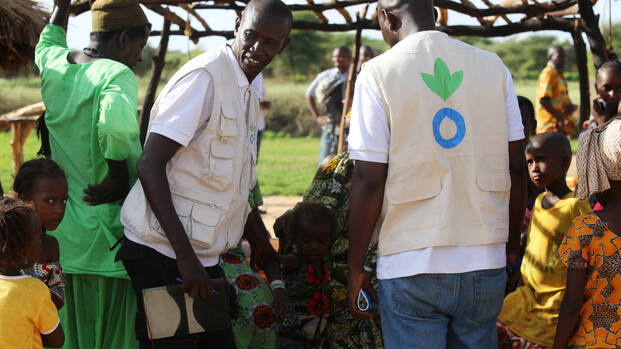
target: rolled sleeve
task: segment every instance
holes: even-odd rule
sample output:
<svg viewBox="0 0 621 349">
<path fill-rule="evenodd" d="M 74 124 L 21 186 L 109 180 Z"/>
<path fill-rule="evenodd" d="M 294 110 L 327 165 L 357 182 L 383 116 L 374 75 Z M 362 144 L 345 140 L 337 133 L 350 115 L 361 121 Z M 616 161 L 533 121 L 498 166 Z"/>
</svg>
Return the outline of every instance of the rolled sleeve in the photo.
<svg viewBox="0 0 621 349">
<path fill-rule="evenodd" d="M 100 99 L 99 118 L 97 124 L 98 139 L 101 152 L 105 159 L 119 161 L 126 160 L 128 157 L 133 145 L 139 137 L 139 130 L 137 122 L 137 84 L 134 74 L 128 69 L 121 72 L 107 83 L 102 90 Z"/>
<path fill-rule="evenodd" d="M 168 138 L 186 147 L 194 137 L 197 131 L 208 122 L 213 108 L 214 90 L 213 82 L 208 72 L 202 69 L 198 69 L 188 74 L 179 80 L 168 92 L 159 103 L 159 107 L 151 125 L 150 132 L 159 134 Z"/>
<path fill-rule="evenodd" d="M 306 96 L 310 96 L 314 98 L 315 98 L 316 94 L 315 93 L 316 88 L 319 82 L 323 79 L 329 74 L 330 74 L 331 70 L 327 70 L 318 74 L 308 87 L 306 91 Z"/>
<path fill-rule="evenodd" d="M 355 160 L 383 163 L 388 163 L 390 144 L 390 131 L 384 105 L 377 89 L 376 84 L 371 74 L 363 68 L 358 77 L 356 83 L 352 107 L 350 129 L 348 140 L 348 148 L 350 155 L 350 159 Z"/>
<path fill-rule="evenodd" d="M 505 103 L 507 123 L 508 137 L 508 142 L 516 141 L 524 138 L 524 129 L 518 102 L 512 79 L 511 75 L 507 67 L 505 67 L 506 77 L 506 99 Z"/>
</svg>

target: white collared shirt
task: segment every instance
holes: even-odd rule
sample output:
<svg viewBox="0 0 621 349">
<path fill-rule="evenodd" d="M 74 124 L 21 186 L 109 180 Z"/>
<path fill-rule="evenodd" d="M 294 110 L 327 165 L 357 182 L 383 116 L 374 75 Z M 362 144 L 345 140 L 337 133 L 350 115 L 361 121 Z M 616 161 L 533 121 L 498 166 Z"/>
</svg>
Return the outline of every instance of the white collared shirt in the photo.
<svg viewBox="0 0 621 349">
<path fill-rule="evenodd" d="M 204 130 L 211 115 L 214 98 L 214 88 L 212 78 L 206 70 L 198 69 L 186 75 L 175 84 L 161 102 L 158 111 L 151 124 L 150 132 L 162 135 L 180 144 L 185 147 Z M 251 87 L 234 54 L 231 46 L 227 45 L 227 53 L 233 68 L 239 86 L 240 100 L 247 111 Z"/>
</svg>

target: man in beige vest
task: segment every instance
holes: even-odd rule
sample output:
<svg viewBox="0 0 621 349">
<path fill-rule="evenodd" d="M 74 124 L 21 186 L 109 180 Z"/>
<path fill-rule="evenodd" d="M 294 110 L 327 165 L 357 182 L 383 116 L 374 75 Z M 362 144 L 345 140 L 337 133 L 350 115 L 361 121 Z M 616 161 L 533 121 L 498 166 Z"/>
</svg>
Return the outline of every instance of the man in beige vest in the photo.
<svg viewBox="0 0 621 349">
<path fill-rule="evenodd" d="M 523 129 L 517 100 L 508 70 L 495 54 L 472 47 L 435 30 L 433 0 L 379 0 L 378 18 L 385 41 L 393 48 L 363 65 L 356 83 L 349 140 L 350 157 L 355 163 L 351 189 L 348 299 L 352 312 L 361 317 L 372 317 L 371 313 L 359 311 L 357 298 L 362 288 L 379 304 L 385 347 L 390 348 L 496 348 L 495 321 L 502 307 L 508 265 L 512 267 L 517 263 L 520 229 L 525 207 L 525 175 L 523 159 Z M 379 299 L 375 296 L 362 265 L 371 236 L 378 241 L 377 275 L 379 279 Z"/>
<path fill-rule="evenodd" d="M 274 252 L 266 238 L 266 231 L 256 208 L 251 211 L 248 200 L 250 191 L 256 183 L 256 144 L 259 101 L 251 82 L 286 45 L 293 20 L 289 8 L 279 0 L 252 0 L 235 23 L 235 40 L 192 59 L 176 72 L 161 92 L 151 111 L 149 130 L 143 152 L 137 164 L 139 179 L 126 199 L 121 213 L 126 239 L 117 257 L 123 260 L 140 303 L 136 321 L 136 332 L 142 348 L 235 348 L 232 329 L 149 341 L 142 303 L 142 289 L 181 283 L 185 292 L 195 299 L 207 298 L 212 292 L 209 278 L 224 277 L 223 271 L 217 264 L 220 253 L 237 245 L 244 232 L 255 252 L 265 250 Z"/>
</svg>

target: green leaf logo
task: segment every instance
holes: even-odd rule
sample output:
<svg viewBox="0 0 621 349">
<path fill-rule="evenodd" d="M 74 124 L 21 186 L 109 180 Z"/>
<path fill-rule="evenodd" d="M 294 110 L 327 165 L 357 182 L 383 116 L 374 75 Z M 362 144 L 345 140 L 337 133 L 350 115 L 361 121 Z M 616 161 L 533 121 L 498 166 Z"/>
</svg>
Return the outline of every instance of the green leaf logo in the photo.
<svg viewBox="0 0 621 349">
<path fill-rule="evenodd" d="M 428 87 L 445 101 L 459 88 L 463 80 L 463 70 L 457 71 L 451 75 L 447 64 L 440 58 L 435 60 L 434 69 L 434 75 L 423 73 L 420 74 Z"/>
</svg>

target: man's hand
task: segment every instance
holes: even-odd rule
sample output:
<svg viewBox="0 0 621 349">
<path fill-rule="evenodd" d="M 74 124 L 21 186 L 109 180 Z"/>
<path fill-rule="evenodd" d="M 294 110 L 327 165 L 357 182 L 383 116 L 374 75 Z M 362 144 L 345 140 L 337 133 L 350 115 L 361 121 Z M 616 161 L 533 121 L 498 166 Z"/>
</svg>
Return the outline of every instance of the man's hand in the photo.
<svg viewBox="0 0 621 349">
<path fill-rule="evenodd" d="M 361 289 L 364 289 L 370 296 L 373 302 L 378 303 L 378 298 L 376 293 L 370 282 L 370 275 L 363 270 L 354 271 L 350 271 L 348 275 L 347 290 L 347 299 L 350 310 L 354 316 L 363 319 L 369 319 L 374 317 L 374 313 L 364 312 L 359 310 L 357 304 L 358 295 Z"/>
<path fill-rule="evenodd" d="M 189 294 L 194 299 L 205 299 L 213 292 L 210 283 L 210 279 L 208 274 L 194 253 L 188 253 L 183 256 L 178 256 L 177 261 L 177 267 L 182 279 L 182 285 L 184 292 Z"/>
<path fill-rule="evenodd" d="M 574 104 L 569 104 L 564 107 L 564 112 L 566 115 L 570 115 L 574 113 L 578 108 L 578 106 Z"/>
<path fill-rule="evenodd" d="M 272 257 L 277 260 L 277 253 L 272 246 L 270 242 L 270 235 L 266 228 L 258 211 L 258 208 L 254 208 L 249 214 L 244 227 L 244 232 L 243 236 L 247 239 L 251 247 L 251 258 L 250 265 L 255 270 L 262 269 L 264 261 L 268 258 Z"/>
<path fill-rule="evenodd" d="M 318 116 L 316 119 L 317 123 L 321 126 L 325 125 L 328 121 L 329 119 L 329 115 L 324 115 L 322 116 Z"/>
<path fill-rule="evenodd" d="M 88 185 L 83 191 L 85 195 L 81 198 L 89 205 L 92 206 L 124 200 L 129 190 L 129 177 L 126 160 L 120 161 L 107 160 L 109 172 L 107 177 L 100 183 L 96 185 Z"/>
<path fill-rule="evenodd" d="M 252 268 L 256 271 L 263 268 L 264 261 L 270 257 L 277 258 L 278 254 L 277 253 L 269 242 L 269 240 L 264 240 L 258 239 L 254 241 L 254 244 L 251 244 L 251 257 L 250 264 Z"/>
</svg>

